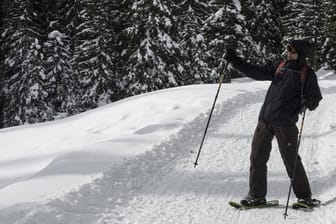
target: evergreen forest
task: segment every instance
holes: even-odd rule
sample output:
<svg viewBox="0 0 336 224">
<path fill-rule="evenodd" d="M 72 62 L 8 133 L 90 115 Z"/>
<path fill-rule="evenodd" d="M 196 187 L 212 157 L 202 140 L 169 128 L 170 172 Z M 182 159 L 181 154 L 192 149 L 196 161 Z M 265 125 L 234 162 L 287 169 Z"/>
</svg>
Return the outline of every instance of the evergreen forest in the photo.
<svg viewBox="0 0 336 224">
<path fill-rule="evenodd" d="M 226 82 L 241 75 L 226 65 L 223 55 L 228 48 L 235 49 L 239 55 L 252 62 L 262 63 L 283 57 L 285 41 L 291 38 L 309 39 L 313 45 L 313 50 L 308 60 L 310 64 L 316 71 L 322 67 L 329 69 L 336 69 L 336 1 L 329 0 L 169 0 L 9 0 L 0 0 L 0 128 L 47 121 L 68 117 L 131 96 L 161 89 L 193 84 L 216 83 L 220 75 L 224 73 Z"/>
</svg>

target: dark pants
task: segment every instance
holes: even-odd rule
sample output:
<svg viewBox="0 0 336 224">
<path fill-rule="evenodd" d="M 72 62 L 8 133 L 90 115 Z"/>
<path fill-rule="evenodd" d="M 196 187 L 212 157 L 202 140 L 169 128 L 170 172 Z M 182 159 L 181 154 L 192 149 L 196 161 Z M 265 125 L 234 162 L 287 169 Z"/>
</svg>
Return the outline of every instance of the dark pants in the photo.
<svg viewBox="0 0 336 224">
<path fill-rule="evenodd" d="M 249 182 L 250 190 L 249 195 L 256 197 L 265 197 L 267 190 L 267 162 L 269 158 L 272 146 L 272 140 L 276 135 L 280 151 L 281 156 L 286 168 L 288 176 L 291 177 L 293 172 L 296 154 L 296 149 L 298 137 L 298 130 L 296 126 L 290 127 L 272 125 L 259 122 L 255 131 L 252 144 L 252 151 L 250 157 L 250 178 Z M 293 189 L 297 198 L 311 197 L 311 192 L 308 179 L 301 161 L 300 155 L 298 157 L 297 164 L 293 182 Z"/>
</svg>

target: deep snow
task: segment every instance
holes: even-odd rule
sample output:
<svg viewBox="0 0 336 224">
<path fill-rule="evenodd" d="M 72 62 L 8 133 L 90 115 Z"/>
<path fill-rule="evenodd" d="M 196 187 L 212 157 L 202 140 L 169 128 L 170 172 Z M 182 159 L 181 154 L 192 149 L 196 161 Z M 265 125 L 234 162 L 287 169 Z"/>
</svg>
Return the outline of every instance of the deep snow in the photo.
<svg viewBox="0 0 336 224">
<path fill-rule="evenodd" d="M 140 223 L 206 223 L 283 223 L 283 207 L 268 209 L 239 212 L 226 205 L 228 200 L 239 200 L 247 191 L 250 143 L 262 102 L 269 82 L 256 82 L 245 78 L 231 84 L 224 84 L 222 88 L 199 161 L 199 166 L 195 169 L 193 165 L 215 93 L 218 85 L 198 85 L 169 89 L 129 98 L 74 117 L 47 123 L 0 130 L 0 223 L 11 224 L 66 224 L 93 223 L 97 224 Z M 314 196 L 324 201 L 322 207 L 310 213 L 289 210 L 289 217 L 286 223 L 336 223 L 335 207 L 336 203 L 336 166 L 334 162 L 336 158 L 336 126 L 335 111 L 336 81 L 331 71 L 319 71 L 319 77 L 324 99 L 316 111 L 307 113 L 300 153 L 310 179 Z M 269 166 L 268 199 L 279 199 L 281 204 L 285 203 L 289 183 L 277 147 L 275 140 Z"/>
</svg>

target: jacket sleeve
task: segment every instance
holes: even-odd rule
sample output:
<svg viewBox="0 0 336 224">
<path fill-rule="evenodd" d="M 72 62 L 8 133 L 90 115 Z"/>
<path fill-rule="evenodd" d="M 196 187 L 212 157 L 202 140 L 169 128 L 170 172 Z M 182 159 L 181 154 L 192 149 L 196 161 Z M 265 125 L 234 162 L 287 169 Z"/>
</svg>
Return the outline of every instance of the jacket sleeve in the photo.
<svg viewBox="0 0 336 224">
<path fill-rule="evenodd" d="M 263 65 L 253 64 L 247 62 L 243 59 L 239 57 L 236 56 L 231 62 L 233 67 L 242 73 L 246 76 L 256 80 L 261 80 L 259 81 L 268 80 L 273 80 L 277 67 L 280 62 L 278 63 L 269 62 L 269 63 Z"/>
<path fill-rule="evenodd" d="M 304 99 L 304 104 L 310 111 L 314 110 L 318 107 L 319 103 L 322 98 L 321 92 L 319 87 L 317 78 L 315 72 L 311 69 L 309 69 L 304 85 L 303 95 Z"/>
</svg>

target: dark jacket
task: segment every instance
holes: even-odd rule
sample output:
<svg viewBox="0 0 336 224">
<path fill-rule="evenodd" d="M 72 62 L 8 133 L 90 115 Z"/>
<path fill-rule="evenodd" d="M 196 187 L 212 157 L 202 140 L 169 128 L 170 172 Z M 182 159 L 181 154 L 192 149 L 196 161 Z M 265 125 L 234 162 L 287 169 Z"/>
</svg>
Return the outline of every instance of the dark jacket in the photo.
<svg viewBox="0 0 336 224">
<path fill-rule="evenodd" d="M 280 74 L 275 74 L 280 61 L 266 64 L 264 65 L 256 65 L 248 63 L 240 57 L 234 57 L 231 61 L 234 68 L 235 68 L 250 78 L 257 80 L 268 80 L 272 81 L 267 93 L 265 100 L 260 112 L 259 121 L 284 126 L 293 126 L 298 120 L 298 116 L 302 107 L 301 88 L 302 83 L 300 79 L 300 71 L 305 62 L 304 60 L 286 61 L 286 63 Z M 319 103 L 322 98 L 320 90 L 315 72 L 309 67 L 305 80 L 303 90 L 303 104 L 310 110 L 315 110 Z"/>
</svg>

